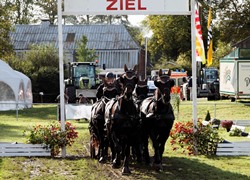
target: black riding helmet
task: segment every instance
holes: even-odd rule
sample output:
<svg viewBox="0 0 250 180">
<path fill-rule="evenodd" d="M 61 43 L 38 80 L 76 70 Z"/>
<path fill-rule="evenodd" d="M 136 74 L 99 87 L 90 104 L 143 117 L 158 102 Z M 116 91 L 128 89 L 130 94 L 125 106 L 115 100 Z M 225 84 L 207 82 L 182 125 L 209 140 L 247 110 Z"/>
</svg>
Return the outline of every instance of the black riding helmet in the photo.
<svg viewBox="0 0 250 180">
<path fill-rule="evenodd" d="M 105 78 L 111 79 L 112 78 L 113 79 L 114 78 L 114 74 L 111 72 L 107 72 L 105 76 Z"/>
</svg>

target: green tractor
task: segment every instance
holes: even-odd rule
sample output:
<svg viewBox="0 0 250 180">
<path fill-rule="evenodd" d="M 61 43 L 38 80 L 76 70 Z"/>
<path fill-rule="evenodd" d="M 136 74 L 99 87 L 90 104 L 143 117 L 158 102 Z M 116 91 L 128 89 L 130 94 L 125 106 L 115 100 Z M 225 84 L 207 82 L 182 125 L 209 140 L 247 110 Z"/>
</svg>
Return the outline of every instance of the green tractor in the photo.
<svg viewBox="0 0 250 180">
<path fill-rule="evenodd" d="M 96 90 L 100 83 L 99 79 L 97 78 L 96 69 L 96 63 L 92 62 L 70 62 L 68 65 L 68 77 L 65 81 L 65 93 L 69 96 L 68 103 L 76 103 L 77 98 L 80 94 L 92 101 L 95 102 L 96 98 Z"/>
</svg>

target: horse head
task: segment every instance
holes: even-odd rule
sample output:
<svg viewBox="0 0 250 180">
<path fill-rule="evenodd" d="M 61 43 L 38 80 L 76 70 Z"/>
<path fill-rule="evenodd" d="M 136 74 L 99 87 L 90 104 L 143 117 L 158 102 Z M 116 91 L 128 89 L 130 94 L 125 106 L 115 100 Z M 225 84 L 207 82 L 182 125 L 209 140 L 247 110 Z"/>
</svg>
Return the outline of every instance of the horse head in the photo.
<svg viewBox="0 0 250 180">
<path fill-rule="evenodd" d="M 149 90 L 147 84 L 147 79 L 143 80 L 139 80 L 136 86 L 135 91 L 135 95 L 137 99 L 142 100 L 146 98 Z"/>
<path fill-rule="evenodd" d="M 168 71 L 167 74 L 163 74 L 161 68 L 159 71 L 159 74 L 157 78 L 154 82 L 154 83 L 157 88 L 154 95 L 156 100 L 158 101 L 160 100 L 165 104 L 169 103 L 171 98 L 170 95 L 171 89 L 174 85 L 175 84 L 174 80 L 170 78 L 171 74 L 171 70 Z"/>
<path fill-rule="evenodd" d="M 123 85 L 123 89 L 124 89 L 123 95 L 128 99 L 132 99 L 132 92 L 133 92 L 136 85 L 138 81 L 138 78 L 136 73 L 137 71 L 137 65 L 135 65 L 133 69 L 128 69 L 126 64 L 125 63 L 124 68 L 125 73 L 121 75 L 120 80 L 120 81 Z"/>
</svg>

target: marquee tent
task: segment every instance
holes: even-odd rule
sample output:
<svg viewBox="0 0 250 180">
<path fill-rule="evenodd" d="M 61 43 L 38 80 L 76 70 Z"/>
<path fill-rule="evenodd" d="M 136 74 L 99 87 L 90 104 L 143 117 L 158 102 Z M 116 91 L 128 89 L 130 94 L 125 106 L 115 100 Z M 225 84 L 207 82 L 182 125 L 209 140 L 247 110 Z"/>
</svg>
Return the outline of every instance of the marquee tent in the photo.
<svg viewBox="0 0 250 180">
<path fill-rule="evenodd" d="M 32 107 L 33 96 L 32 95 L 32 86 L 31 81 L 27 76 L 20 72 L 13 70 L 8 64 L 1 60 L 0 61 L 0 111 L 13 110 L 27 108 Z"/>
</svg>

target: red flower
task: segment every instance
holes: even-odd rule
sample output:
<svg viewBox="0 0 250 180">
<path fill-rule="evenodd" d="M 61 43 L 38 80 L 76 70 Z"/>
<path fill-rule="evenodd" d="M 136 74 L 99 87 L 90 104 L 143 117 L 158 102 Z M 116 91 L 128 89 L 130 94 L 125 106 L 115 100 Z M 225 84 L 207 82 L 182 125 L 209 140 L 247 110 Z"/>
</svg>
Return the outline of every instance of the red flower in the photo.
<svg viewBox="0 0 250 180">
<path fill-rule="evenodd" d="M 195 153 L 195 143 L 197 146 L 199 155 L 200 154 L 206 154 L 204 155 L 212 154 L 214 153 L 218 142 L 222 141 L 219 137 L 217 132 L 209 125 L 204 127 L 199 119 L 195 128 L 195 132 L 193 122 L 179 122 L 175 123 L 172 130 L 171 129 L 170 137 L 172 138 L 170 142 L 171 146 L 172 146 L 174 151 L 178 149 L 182 149 L 182 153 L 186 153 L 190 155 Z"/>
<path fill-rule="evenodd" d="M 69 122 L 66 122 L 65 125 L 65 131 L 62 132 L 61 129 L 61 124 L 57 122 L 55 122 L 51 124 L 46 126 L 40 126 L 42 125 L 35 126 L 33 130 L 31 130 L 31 133 L 29 137 L 29 142 L 35 144 L 43 143 L 47 145 L 52 151 L 52 155 L 54 156 L 59 154 L 60 150 L 64 145 L 68 145 L 71 146 L 75 141 L 75 140 L 78 136 L 78 132 L 75 131 L 76 128 Z"/>
</svg>

